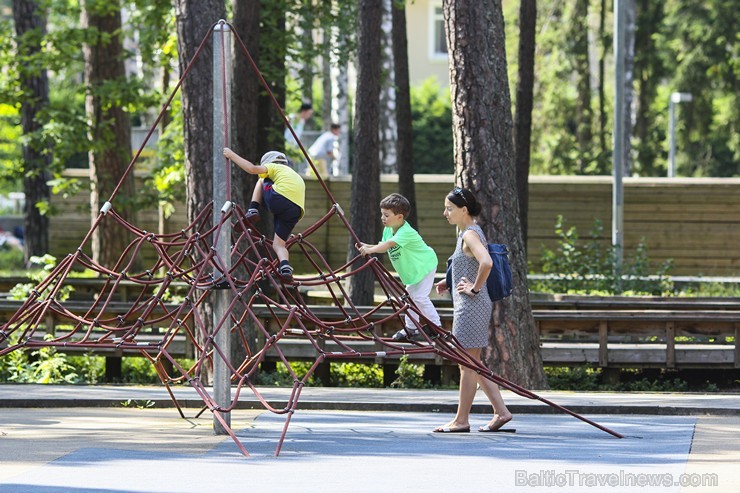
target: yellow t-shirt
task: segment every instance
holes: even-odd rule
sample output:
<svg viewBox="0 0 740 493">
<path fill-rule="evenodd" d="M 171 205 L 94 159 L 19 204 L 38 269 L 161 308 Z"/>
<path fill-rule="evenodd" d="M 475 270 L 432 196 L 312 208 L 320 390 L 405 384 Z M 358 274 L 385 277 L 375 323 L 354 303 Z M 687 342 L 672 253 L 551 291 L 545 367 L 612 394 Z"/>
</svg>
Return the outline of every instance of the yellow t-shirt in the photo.
<svg viewBox="0 0 740 493">
<path fill-rule="evenodd" d="M 302 214 L 305 213 L 305 183 L 298 173 L 288 166 L 283 164 L 273 163 L 269 163 L 264 166 L 268 169 L 268 173 L 258 174 L 261 179 L 269 178 L 273 183 L 274 190 L 284 197 L 297 205 L 301 208 Z"/>
</svg>

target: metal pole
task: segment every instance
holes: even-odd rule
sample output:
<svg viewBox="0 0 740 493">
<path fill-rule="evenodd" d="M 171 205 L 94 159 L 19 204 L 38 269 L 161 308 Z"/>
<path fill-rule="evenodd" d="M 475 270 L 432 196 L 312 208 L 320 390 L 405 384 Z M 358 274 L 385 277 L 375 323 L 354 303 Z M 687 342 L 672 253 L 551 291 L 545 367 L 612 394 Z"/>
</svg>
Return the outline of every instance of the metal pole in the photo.
<svg viewBox="0 0 740 493">
<path fill-rule="evenodd" d="M 229 108 L 230 96 L 230 76 L 231 72 L 230 61 L 231 34 L 229 26 L 221 22 L 214 28 L 213 39 L 213 181 L 212 187 L 214 204 L 213 213 L 214 227 L 221 222 L 221 210 L 230 195 L 225 185 L 228 181 L 227 177 L 230 172 L 229 164 L 223 156 L 223 149 L 226 145 L 225 108 Z M 229 316 L 228 311 L 232 291 L 228 289 L 213 289 L 211 293 L 213 304 L 212 331 L 220 328 L 214 336 L 214 343 L 223 353 L 226 358 L 230 357 L 230 324 L 222 321 Z M 231 404 L 231 374 L 227 363 L 218 352 L 213 351 L 213 385 L 214 399 L 219 406 L 226 407 Z M 213 239 L 217 255 L 227 271 L 231 266 L 230 247 L 231 225 L 229 220 L 221 228 L 217 237 Z M 213 425 L 215 434 L 227 434 L 229 430 L 223 425 L 230 426 L 230 412 L 220 412 L 221 421 L 214 414 Z M 214 265 L 214 280 L 218 281 L 222 274 Z"/>
<path fill-rule="evenodd" d="M 672 96 L 669 103 L 669 148 L 668 171 L 668 177 L 671 178 L 675 177 L 675 108 L 675 104 Z"/>
<path fill-rule="evenodd" d="M 624 165 L 624 104 L 625 100 L 624 89 L 625 75 L 624 71 L 625 61 L 625 15 L 622 1 L 614 0 L 614 33 L 615 83 L 613 153 L 613 185 L 612 208 L 612 244 L 614 249 L 615 275 L 618 280 L 621 276 L 623 253 L 623 185 L 622 181 Z"/>
<path fill-rule="evenodd" d="M 677 104 L 684 102 L 688 102 L 692 101 L 693 97 L 691 93 L 673 92 L 670 97 L 669 106 L 669 150 L 668 173 L 668 177 L 672 178 L 676 176 L 676 166 L 675 161 L 676 151 L 675 128 L 675 108 Z"/>
</svg>

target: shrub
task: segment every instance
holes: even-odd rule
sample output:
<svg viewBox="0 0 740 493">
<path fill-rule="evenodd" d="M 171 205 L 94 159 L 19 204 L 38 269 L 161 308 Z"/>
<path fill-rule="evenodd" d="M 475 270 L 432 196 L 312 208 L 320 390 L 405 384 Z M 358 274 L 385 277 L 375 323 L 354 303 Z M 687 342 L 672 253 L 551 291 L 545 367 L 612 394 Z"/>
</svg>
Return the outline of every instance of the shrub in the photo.
<svg viewBox="0 0 740 493">
<path fill-rule="evenodd" d="M 56 257 L 47 254 L 40 257 L 36 256 L 30 257 L 29 261 L 31 268 L 28 272 L 28 278 L 35 282 L 31 283 L 20 283 L 13 287 L 10 292 L 10 298 L 16 300 L 24 300 L 30 297 L 31 293 L 35 288 L 38 283 L 45 279 L 56 266 Z M 72 286 L 63 286 L 58 292 L 55 298 L 59 301 L 64 301 L 70 296 L 74 289 Z"/>
<path fill-rule="evenodd" d="M 16 350 L 0 357 L 0 382 L 5 382 L 26 383 L 31 381 L 32 373 L 32 368 L 26 351 L 20 350 Z M 14 333 L 7 341 L 9 346 L 17 344 L 19 336 Z"/>
<path fill-rule="evenodd" d="M 600 370 L 586 367 L 545 367 L 544 369 L 548 384 L 551 390 L 593 391 L 599 389 Z"/>
<path fill-rule="evenodd" d="M 122 383 L 139 384 L 155 384 L 160 383 L 160 379 L 153 365 L 148 359 L 141 357 L 124 357 L 122 360 L 121 374 L 122 372 Z"/>
<path fill-rule="evenodd" d="M 96 356 L 92 354 L 77 356 L 68 356 L 67 359 L 69 364 L 74 370 L 79 377 L 79 383 L 91 384 L 92 385 L 99 383 L 105 375 L 105 357 L 101 356 Z"/>
<path fill-rule="evenodd" d="M 398 368 L 395 373 L 398 377 L 391 383 L 391 387 L 398 388 L 428 388 L 429 384 L 423 380 L 424 369 L 424 365 L 420 364 L 413 364 L 408 362 L 408 355 L 403 355 L 400 359 Z"/>
<path fill-rule="evenodd" d="M 15 248 L 6 248 L 0 245 L 0 265 L 4 271 L 19 270 L 24 269 L 24 253 L 22 250 Z"/>
<path fill-rule="evenodd" d="M 559 237 L 557 249 L 553 250 L 543 246 L 541 257 L 543 273 L 552 276 L 547 279 L 532 281 L 531 289 L 535 291 L 571 293 L 637 294 L 660 295 L 672 292 L 674 286 L 668 277 L 672 262 L 668 261 L 657 267 L 653 267 L 649 259 L 646 245 L 641 240 L 630 259 L 622 262 L 621 273 L 616 271 L 616 256 L 614 248 L 610 245 L 605 245 L 602 224 L 596 219 L 588 242 L 581 244 L 575 227 L 566 228 L 564 216 L 558 216 L 555 227 L 555 233 Z"/>
<path fill-rule="evenodd" d="M 421 86 L 411 88 L 411 100 L 413 127 L 413 139 L 412 144 L 414 159 L 414 169 L 416 174 L 451 174 L 454 170 L 451 102 L 448 89 L 442 89 L 434 79 L 431 78 L 423 82 Z"/>
<path fill-rule="evenodd" d="M 331 366 L 331 371 L 330 376 L 332 385 L 343 387 L 350 387 L 379 388 L 383 387 L 383 371 L 379 364 L 368 365 L 355 363 L 339 363 Z"/>
</svg>

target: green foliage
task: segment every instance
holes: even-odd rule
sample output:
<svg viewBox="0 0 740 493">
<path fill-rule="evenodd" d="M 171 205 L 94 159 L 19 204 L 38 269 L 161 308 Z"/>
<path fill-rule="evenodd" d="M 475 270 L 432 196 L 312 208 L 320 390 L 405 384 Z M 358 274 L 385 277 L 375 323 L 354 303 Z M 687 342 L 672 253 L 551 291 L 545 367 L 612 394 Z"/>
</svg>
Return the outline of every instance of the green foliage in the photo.
<svg viewBox="0 0 740 493">
<path fill-rule="evenodd" d="M 295 379 L 302 380 L 312 365 L 312 362 L 296 361 L 290 362 L 291 371 L 284 365 L 278 364 L 275 371 L 267 372 L 263 371 L 258 374 L 257 380 L 257 384 L 261 385 L 282 387 L 294 385 L 294 378 L 291 372 L 295 374 Z M 320 379 L 312 375 L 305 384 L 308 386 L 321 385 Z"/>
<path fill-rule="evenodd" d="M 122 376 L 122 383 L 139 384 L 156 384 L 161 382 L 161 381 L 153 365 L 148 359 L 140 357 L 124 357 L 122 360 L 121 370 Z"/>
<path fill-rule="evenodd" d="M 413 127 L 413 142 L 414 168 L 416 173 L 425 174 L 451 174 L 454 170 L 453 142 L 451 129 L 452 123 L 452 113 L 449 89 L 441 89 L 435 79 L 428 79 L 420 86 L 411 88 L 411 103 Z"/>
<path fill-rule="evenodd" d="M 544 367 L 550 390 L 585 391 L 638 392 L 681 392 L 694 391 L 715 392 L 720 390 L 720 386 L 734 385 L 738 382 L 728 382 L 719 377 L 716 383 L 691 377 L 691 371 L 685 372 L 673 372 L 666 370 L 644 369 L 620 369 L 617 382 L 611 383 L 603 381 L 604 374 L 602 368 L 579 367 Z"/>
<path fill-rule="evenodd" d="M 5 245 L 0 245 L 0 265 L 4 271 L 5 270 L 24 269 L 24 251 L 18 248 L 9 247 Z"/>
<path fill-rule="evenodd" d="M 599 389 L 600 370 L 587 367 L 545 367 L 544 370 L 550 390 L 594 391 Z"/>
<path fill-rule="evenodd" d="M 383 387 L 383 371 L 381 366 L 377 364 L 368 365 L 355 363 L 340 363 L 332 365 L 330 375 L 331 382 L 333 386 L 348 387 L 379 388 Z"/>
<path fill-rule="evenodd" d="M 689 92 L 695 97 L 692 102 L 678 105 L 676 115 L 676 158 L 679 176 L 740 176 L 740 141 L 737 81 L 739 74 L 736 17 L 737 3 L 730 0 L 710 0 L 702 2 L 683 0 L 661 0 L 640 3 L 636 9 L 633 110 L 635 118 L 632 141 L 633 148 L 630 174 L 634 176 L 665 176 L 668 145 L 668 106 L 670 95 L 673 91 Z M 589 69 L 592 79 L 593 139 L 588 150 L 579 149 L 577 135 L 582 126 L 577 82 L 584 77 L 583 46 L 574 41 L 578 38 L 573 19 L 579 1 L 539 0 L 538 5 L 531 163 L 531 174 L 611 174 L 611 137 L 613 130 L 614 59 L 612 49 L 613 27 L 613 7 L 611 2 L 588 2 L 588 52 L 592 55 Z M 519 2 L 505 2 L 508 73 L 512 89 L 511 93 L 516 95 Z M 598 57 L 604 60 L 603 95 L 603 114 L 599 107 Z M 603 33 L 598 31 L 601 3 L 606 7 Z M 601 149 L 600 134 L 605 138 L 605 148 Z M 602 118 L 605 124 L 603 131 L 598 123 Z"/>
<path fill-rule="evenodd" d="M 657 37 L 665 65 L 673 76 L 670 85 L 672 90 L 692 93 L 693 99 L 690 103 L 681 105 L 681 118 L 677 120 L 677 149 L 684 150 L 676 155 L 679 174 L 686 176 L 740 176 L 740 150 L 737 126 L 740 122 L 737 82 L 740 71 L 737 64 L 738 46 L 736 19 L 738 5 L 730 0 L 711 0 L 703 2 L 689 2 L 677 0 L 666 0 L 662 30 Z"/>
<path fill-rule="evenodd" d="M 683 296 L 706 297 L 723 297 L 727 298 L 734 297 L 740 297 L 740 283 L 721 283 L 715 282 L 707 283 L 704 282 L 690 285 L 682 289 L 679 295 Z"/>
<path fill-rule="evenodd" d="M 185 182 L 185 149 L 183 139 L 183 121 L 180 98 L 173 100 L 170 110 L 171 119 L 158 141 L 156 163 L 146 181 L 144 201 L 152 204 L 157 203 L 163 210 L 165 217 L 169 217 L 174 211 L 175 203 L 184 202 L 186 189 Z"/>
<path fill-rule="evenodd" d="M 423 380 L 424 368 L 424 364 L 413 364 L 408 362 L 408 355 L 402 355 L 399 361 L 399 365 L 395 373 L 398 377 L 391 383 L 391 387 L 398 388 L 428 388 L 429 384 Z"/>
<path fill-rule="evenodd" d="M 15 190 L 19 186 L 18 179 L 20 173 L 21 161 L 21 136 L 20 115 L 16 106 L 3 103 L 0 103 L 0 192 L 6 192 Z"/>
<path fill-rule="evenodd" d="M 383 372 L 381 366 L 376 364 L 369 365 L 353 363 L 335 363 L 330 365 L 330 385 L 342 387 L 370 387 L 377 388 L 383 386 Z M 291 386 L 295 383 L 292 376 L 284 365 L 278 364 L 274 372 L 260 372 L 257 379 L 258 385 L 277 386 Z M 303 379 L 313 363 L 311 362 L 293 361 L 290 365 L 298 380 Z M 322 381 L 313 374 L 307 381 L 307 386 L 322 386 Z"/>
<path fill-rule="evenodd" d="M 67 363 L 75 370 L 73 370 L 78 376 L 78 381 L 74 383 L 81 383 L 93 385 L 101 382 L 105 374 L 105 357 L 101 356 L 96 356 L 91 353 L 79 356 L 67 356 Z"/>
<path fill-rule="evenodd" d="M 24 350 L 16 350 L 0 357 L 0 382 L 29 383 L 49 384 L 58 383 L 77 383 L 80 379 L 73 366 L 68 362 L 65 354 L 57 352 L 55 347 L 42 347 L 30 353 Z M 7 342 L 11 346 L 18 343 L 18 336 L 14 334 Z M 49 340 L 53 336 L 47 335 L 44 339 Z"/>
<path fill-rule="evenodd" d="M 33 369 L 32 382 L 42 384 L 67 383 L 74 383 L 80 379 L 74 369 L 68 362 L 65 354 L 57 352 L 56 347 L 42 347 L 31 354 L 38 359 L 31 364 L 31 368 Z M 53 336 L 47 334 L 46 339 L 51 339 Z"/>
<path fill-rule="evenodd" d="M 684 392 L 688 391 L 688 384 L 683 380 L 677 378 L 670 380 L 657 380 L 643 379 L 621 383 L 616 386 L 615 390 L 619 391 L 636 392 L 640 391 L 645 392 Z"/>
<path fill-rule="evenodd" d="M 313 87 L 304 87 L 304 83 L 310 82 L 311 78 L 321 73 L 321 68 L 316 63 L 327 55 L 327 47 L 332 48 L 331 56 L 341 65 L 346 65 L 357 48 L 355 36 L 357 15 L 357 2 L 353 0 L 339 0 L 331 2 L 315 2 L 304 0 L 279 0 L 273 4 L 285 11 L 287 28 L 285 41 L 288 61 L 291 62 L 296 73 L 294 91 L 287 85 L 289 100 L 286 105 L 289 111 L 295 111 L 303 100 L 311 100 L 316 108 L 322 107 L 312 95 Z M 301 34 L 311 31 L 325 40 L 332 39 L 331 43 L 321 42 L 316 43 Z M 268 45 L 268 49 L 274 48 Z"/>
<path fill-rule="evenodd" d="M 16 350 L 0 357 L 0 382 L 6 382 L 23 383 L 30 382 L 32 378 L 32 368 L 26 351 Z M 8 346 L 12 346 L 19 343 L 19 335 L 13 333 L 7 341 Z"/>
<path fill-rule="evenodd" d="M 35 282 L 29 283 L 20 283 L 13 287 L 9 294 L 10 299 L 19 300 L 24 300 L 29 298 L 38 283 L 46 278 L 51 271 L 56 267 L 56 258 L 51 255 L 47 254 L 41 257 L 33 256 L 29 259 L 30 268 L 27 274 L 30 279 Z M 63 286 L 58 291 L 55 299 L 59 301 L 66 301 L 75 289 L 71 286 Z M 46 290 L 55 288 L 51 284 Z M 39 293 L 39 296 L 43 296 L 46 291 Z"/>
<path fill-rule="evenodd" d="M 155 401 L 147 400 L 135 400 L 130 399 L 120 402 L 120 406 L 124 408 L 129 408 L 144 409 L 151 408 L 155 406 Z"/>
<path fill-rule="evenodd" d="M 580 245 L 578 234 L 575 227 L 565 228 L 565 219 L 559 215 L 555 227 L 555 233 L 559 237 L 557 249 L 553 250 L 543 246 L 541 255 L 542 272 L 551 277 L 541 280 L 532 281 L 530 288 L 535 291 L 592 294 L 596 292 L 607 294 L 639 294 L 660 295 L 672 292 L 673 286 L 667 275 L 672 263 L 668 261 L 656 268 L 652 266 L 648 256 L 646 245 L 641 240 L 632 256 L 625 252 L 621 273 L 615 272 L 616 258 L 614 249 L 604 237 L 602 224 L 597 219 L 591 232 L 589 241 L 584 245 Z"/>
</svg>

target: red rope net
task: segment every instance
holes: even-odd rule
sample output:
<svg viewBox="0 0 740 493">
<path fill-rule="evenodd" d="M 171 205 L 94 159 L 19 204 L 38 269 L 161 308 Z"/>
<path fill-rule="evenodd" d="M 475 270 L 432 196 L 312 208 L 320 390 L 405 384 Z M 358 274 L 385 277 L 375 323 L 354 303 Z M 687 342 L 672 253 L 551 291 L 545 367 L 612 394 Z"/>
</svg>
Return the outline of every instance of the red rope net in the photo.
<svg viewBox="0 0 740 493">
<path fill-rule="evenodd" d="M 239 205 L 225 205 L 215 222 L 213 205 L 207 206 L 189 226 L 175 234 L 157 234 L 141 230 L 118 215 L 108 202 L 78 249 L 65 257 L 33 291 L 14 315 L 0 329 L 0 357 L 16 350 L 52 347 L 86 350 L 115 350 L 139 354 L 151 361 L 180 414 L 185 417 L 172 390 L 174 384 L 187 383 L 197 391 L 207 409 L 214 413 L 245 456 L 249 454 L 220 414 L 235 409 L 242 392 L 248 389 L 269 412 L 288 415 L 274 455 L 278 455 L 303 388 L 322 362 L 361 358 L 393 358 L 413 354 L 429 354 L 472 368 L 488 379 L 524 397 L 541 401 L 616 436 L 622 436 L 494 374 L 460 346 L 454 336 L 424 318 L 401 285 L 376 258 L 355 258 L 340 266 L 329 265 L 319 249 L 311 241 L 312 234 L 332 221 L 340 221 L 352 237 L 357 240 L 343 211 L 324 185 L 332 204 L 323 217 L 287 242 L 292 255 L 304 255 L 313 270 L 287 284 L 277 272 L 278 264 L 269 240 L 255 228 Z M 285 406 L 277 409 L 266 400 L 255 383 L 257 371 L 268 355 L 282 363 L 293 381 L 293 390 Z M 99 265 L 85 250 L 91 233 L 105 220 L 132 239 L 114 266 Z M 64 301 L 60 293 L 71 272 L 87 268 L 106 280 L 88 305 Z M 373 307 L 354 306 L 346 291 L 346 280 L 364 269 L 371 269 L 385 298 Z M 231 376 L 233 398 L 227 406 L 218 404 L 204 381 L 204 375 L 213 365 L 214 357 L 224 361 Z M 395 342 L 382 332 L 383 325 L 403 326 L 403 317 L 409 313 L 417 314 L 416 328 L 426 325 L 432 328 L 417 341 Z M 315 358 L 307 373 L 300 379 L 292 369 L 285 354 L 285 344 L 299 341 L 313 350 Z M 229 290 L 231 302 L 221 319 L 205 320 L 199 309 L 218 288 Z M 304 287 L 322 287 L 332 300 L 332 308 L 320 318 L 304 296 Z M 195 363 L 184 368 L 173 355 L 183 342 L 191 346 Z M 220 257 L 216 245 L 222 229 L 231 228 L 229 259 Z M 228 331 L 239 347 L 228 353 L 216 343 L 218 333 Z M 237 34 L 237 40 L 266 89 L 270 91 Z M 166 303 L 175 291 L 184 292 L 181 303 Z M 46 330 L 49 316 L 57 320 L 55 333 Z M 184 78 L 211 34 L 211 29 L 184 74 Z M 181 84 L 182 78 L 153 127 L 158 123 Z M 242 360 L 234 361 L 230 354 L 245 354 Z M 145 269 L 146 258 L 157 259 Z M 128 168 L 130 172 L 141 148 Z"/>
</svg>

